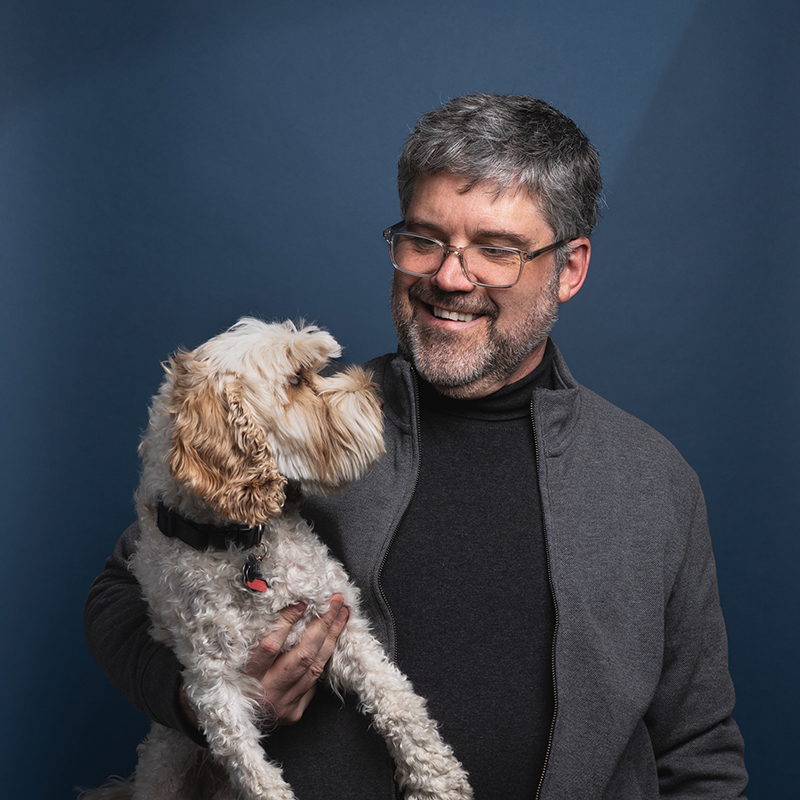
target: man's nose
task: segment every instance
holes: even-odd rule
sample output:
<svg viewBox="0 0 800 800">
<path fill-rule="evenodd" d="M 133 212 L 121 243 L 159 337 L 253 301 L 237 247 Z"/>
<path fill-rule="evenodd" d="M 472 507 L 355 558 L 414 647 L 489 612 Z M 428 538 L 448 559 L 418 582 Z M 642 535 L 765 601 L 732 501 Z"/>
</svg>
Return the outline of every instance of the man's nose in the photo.
<svg viewBox="0 0 800 800">
<path fill-rule="evenodd" d="M 446 255 L 442 264 L 438 272 L 431 278 L 431 282 L 443 291 L 456 292 L 468 292 L 475 288 L 473 284 L 468 279 L 464 271 L 459 253 L 451 249 Z"/>
</svg>

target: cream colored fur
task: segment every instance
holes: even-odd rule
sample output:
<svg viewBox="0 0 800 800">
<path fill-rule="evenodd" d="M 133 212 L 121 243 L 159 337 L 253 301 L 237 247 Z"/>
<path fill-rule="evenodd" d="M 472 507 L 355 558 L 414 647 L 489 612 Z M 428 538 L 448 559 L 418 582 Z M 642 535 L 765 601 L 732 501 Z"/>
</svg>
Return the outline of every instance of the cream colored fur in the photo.
<svg viewBox="0 0 800 800">
<path fill-rule="evenodd" d="M 332 493 L 362 475 L 383 453 L 381 411 L 368 374 L 356 366 L 327 379 L 317 373 L 341 349 L 330 334 L 311 325 L 298 329 L 292 323 L 270 324 L 246 318 L 191 353 L 178 352 L 165 367 L 167 375 L 151 406 L 149 424 L 140 448 L 144 468 L 136 500 L 142 535 L 130 566 L 141 585 L 151 610 L 153 636 L 174 649 L 183 667 L 184 686 L 210 747 L 205 751 L 180 734 L 156 724 L 141 748 L 133 783 L 108 788 L 108 797 L 133 797 L 137 800 L 191 800 L 201 794 L 215 800 L 288 800 L 295 797 L 278 767 L 265 758 L 254 683 L 242 675 L 250 653 L 273 627 L 281 609 L 300 600 L 308 604 L 306 615 L 295 627 L 286 647 L 296 643 L 311 616 L 324 614 L 332 593 L 341 593 L 351 614 L 327 668 L 327 679 L 336 690 L 354 693 L 384 739 L 396 764 L 396 777 L 408 800 L 464 800 L 472 796 L 467 777 L 449 747 L 442 742 L 421 698 L 386 656 L 359 610 L 358 591 L 285 495 L 288 485 L 308 494 Z M 156 505 L 160 501 L 197 522 L 220 524 L 235 521 L 264 526 L 263 540 L 275 565 L 267 593 L 251 593 L 244 585 L 241 574 L 247 551 L 197 551 L 180 541 L 166 537 L 156 527 Z M 213 772 L 216 780 L 200 792 L 194 783 Z M 199 768 L 211 755 L 215 769 Z"/>
</svg>

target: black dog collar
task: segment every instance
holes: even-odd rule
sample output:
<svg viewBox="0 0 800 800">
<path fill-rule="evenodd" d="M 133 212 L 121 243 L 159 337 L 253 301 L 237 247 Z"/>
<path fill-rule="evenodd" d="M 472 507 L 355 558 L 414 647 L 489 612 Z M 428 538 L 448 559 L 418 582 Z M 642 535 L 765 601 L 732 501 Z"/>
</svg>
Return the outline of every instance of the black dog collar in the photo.
<svg viewBox="0 0 800 800">
<path fill-rule="evenodd" d="M 223 527 L 198 523 L 188 519 L 159 502 L 157 510 L 157 526 L 166 537 L 179 539 L 193 548 L 200 551 L 211 548 L 217 550 L 227 550 L 230 543 L 243 550 L 253 548 L 261 541 L 263 526 L 250 527 L 243 523 L 236 523 Z"/>
</svg>

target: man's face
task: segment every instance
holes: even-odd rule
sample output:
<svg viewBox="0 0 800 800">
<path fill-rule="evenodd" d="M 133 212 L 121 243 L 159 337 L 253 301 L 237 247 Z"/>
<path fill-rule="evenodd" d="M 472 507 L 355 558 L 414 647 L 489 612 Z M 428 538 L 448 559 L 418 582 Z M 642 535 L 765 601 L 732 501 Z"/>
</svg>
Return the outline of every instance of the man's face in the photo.
<svg viewBox="0 0 800 800">
<path fill-rule="evenodd" d="M 554 269 L 554 254 L 549 252 L 524 265 L 518 283 L 509 289 L 489 289 L 469 283 L 455 254 L 450 253 L 438 273 L 431 277 L 416 277 L 395 270 L 392 288 L 392 314 L 401 348 L 410 356 L 421 375 L 445 394 L 456 397 L 481 397 L 523 377 L 540 363 L 549 331 L 556 320 L 560 283 Z M 530 251 L 553 243 L 554 233 L 528 195 L 522 192 L 496 195 L 491 185 L 479 184 L 466 193 L 459 192 L 466 180 L 448 172 L 418 177 L 405 219 L 406 231 L 427 235 L 454 246 L 489 243 Z"/>
</svg>

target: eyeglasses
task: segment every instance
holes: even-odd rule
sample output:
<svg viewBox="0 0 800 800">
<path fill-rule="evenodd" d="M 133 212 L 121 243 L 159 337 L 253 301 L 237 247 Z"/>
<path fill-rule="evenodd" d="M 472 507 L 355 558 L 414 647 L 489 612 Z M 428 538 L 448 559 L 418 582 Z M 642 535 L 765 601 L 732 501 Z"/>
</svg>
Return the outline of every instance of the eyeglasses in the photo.
<svg viewBox="0 0 800 800">
<path fill-rule="evenodd" d="M 431 237 L 402 231 L 405 222 L 401 221 L 382 232 L 389 246 L 391 258 L 394 268 L 406 274 L 431 277 L 438 272 L 451 252 L 458 256 L 465 277 L 475 286 L 494 288 L 510 288 L 518 282 L 524 263 L 565 244 L 567 240 L 560 240 L 538 250 L 524 251 L 514 248 L 484 244 L 469 245 L 464 247 L 451 246 Z"/>
</svg>

